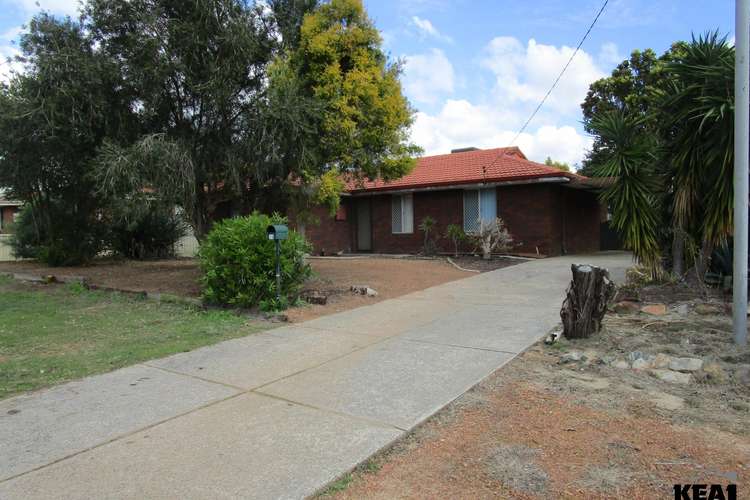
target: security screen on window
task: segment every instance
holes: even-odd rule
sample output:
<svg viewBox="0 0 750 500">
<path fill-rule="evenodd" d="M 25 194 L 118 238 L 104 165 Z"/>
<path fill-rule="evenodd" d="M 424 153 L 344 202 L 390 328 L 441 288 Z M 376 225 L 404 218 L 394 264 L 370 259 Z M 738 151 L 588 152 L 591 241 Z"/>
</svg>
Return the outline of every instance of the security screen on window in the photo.
<svg viewBox="0 0 750 500">
<path fill-rule="evenodd" d="M 480 221 L 490 222 L 495 220 L 497 212 L 496 191 L 495 187 L 483 189 L 465 190 L 463 195 L 464 201 L 464 217 L 463 224 L 465 233 L 478 233 L 480 226 Z"/>
<path fill-rule="evenodd" d="M 413 198 L 412 194 L 406 194 L 402 195 L 392 195 L 392 233 L 394 234 L 413 233 Z"/>
</svg>

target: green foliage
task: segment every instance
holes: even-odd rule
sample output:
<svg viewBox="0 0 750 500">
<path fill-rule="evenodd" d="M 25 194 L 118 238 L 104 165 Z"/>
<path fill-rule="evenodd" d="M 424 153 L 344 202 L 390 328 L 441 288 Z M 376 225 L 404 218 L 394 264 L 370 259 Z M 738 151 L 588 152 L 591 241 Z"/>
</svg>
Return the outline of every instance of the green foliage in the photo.
<svg viewBox="0 0 750 500">
<path fill-rule="evenodd" d="M 602 150 L 603 162 L 595 169 L 598 176 L 615 178 L 615 182 L 602 193 L 602 198 L 609 206 L 612 212 L 612 225 L 622 236 L 625 247 L 632 250 L 638 260 L 650 269 L 653 277 L 661 273 L 659 234 L 660 220 L 657 194 L 659 189 L 658 177 L 655 170 L 658 157 L 658 145 L 654 137 L 645 126 L 645 118 L 621 111 L 613 111 L 597 116 L 589 125 L 606 146 Z"/>
<path fill-rule="evenodd" d="M 423 218 L 418 227 L 418 228 L 423 234 L 423 253 L 426 255 L 432 255 L 436 253 L 437 249 L 437 243 L 434 237 L 432 237 L 436 223 L 435 219 L 429 216 Z"/>
<path fill-rule="evenodd" d="M 663 111 L 661 115 L 671 138 L 669 142 L 671 165 L 670 174 L 673 185 L 673 211 L 676 225 L 702 240 L 707 240 L 713 245 L 721 245 L 731 233 L 733 217 L 734 77 L 735 49 L 714 32 L 693 40 L 685 49 L 681 57 L 667 65 L 666 70 L 672 80 L 670 88 L 661 94 Z"/>
<path fill-rule="evenodd" d="M 559 170 L 566 172 L 571 172 L 571 170 L 570 166 L 566 163 L 552 160 L 551 157 L 548 156 L 545 161 L 544 164 L 558 169 Z"/>
<path fill-rule="evenodd" d="M 275 271 L 275 242 L 267 238 L 267 227 L 271 224 L 286 224 L 286 219 L 276 215 L 272 217 L 255 213 L 246 217 L 230 218 L 216 224 L 201 246 L 199 253 L 202 272 L 203 298 L 210 303 L 244 307 L 252 307 L 262 303 L 267 309 L 275 309 L 283 305 L 274 302 L 276 292 Z M 310 251 L 310 247 L 298 233 L 290 230 L 288 239 L 281 241 L 281 267 L 282 297 L 286 300 L 296 295 L 304 281 L 310 276 L 311 270 L 304 260 L 304 254 Z"/>
<path fill-rule="evenodd" d="M 272 89 L 282 78 L 295 80 L 299 93 L 299 98 L 316 102 L 321 111 L 303 121 L 318 134 L 314 150 L 317 164 L 303 165 L 302 178 L 312 174 L 323 165 L 335 165 L 339 171 L 372 178 L 393 179 L 401 177 L 413 168 L 415 155 L 420 150 L 408 142 L 409 128 L 413 120 L 413 112 L 402 92 L 399 80 L 400 68 L 398 64 L 389 64 L 381 48 L 382 41 L 378 32 L 364 10 L 361 0 L 332 0 L 305 17 L 301 27 L 299 47 L 273 63 L 277 67 L 270 73 Z"/>
<path fill-rule="evenodd" d="M 329 212 L 331 216 L 335 216 L 340 204 L 340 196 L 346 187 L 340 176 L 336 170 L 330 170 L 322 175 L 320 180 L 315 199 L 316 203 L 329 208 Z"/>
<path fill-rule="evenodd" d="M 453 255 L 458 256 L 459 250 L 459 245 L 463 242 L 467 240 L 467 236 L 463 229 L 461 225 L 455 224 L 451 224 L 446 227 L 445 237 L 451 240 L 454 246 L 455 254 Z"/>
<path fill-rule="evenodd" d="M 42 13 L 32 19 L 26 32 L 21 37 L 21 59 L 27 71 L 14 77 L 8 85 L 0 86 L 0 185 L 9 188 L 9 195 L 24 202 L 34 213 L 33 225 L 27 224 L 18 239 L 20 254 L 32 254 L 52 265 L 85 263 L 96 255 L 101 246 L 103 227 L 97 213 L 105 203 L 95 192 L 90 176 L 97 150 L 106 136 L 117 136 L 124 140 L 129 137 L 132 123 L 129 105 L 116 69 L 116 63 L 93 49 L 90 35 L 81 23 L 68 19 L 61 19 Z"/>
<path fill-rule="evenodd" d="M 19 214 L 14 225 L 15 230 L 10 242 L 14 253 L 17 257 L 37 259 L 51 266 L 66 266 L 86 264 L 105 248 L 107 233 L 106 225 L 92 214 L 83 213 L 65 205 L 61 200 L 49 204 L 42 210 L 32 205 L 26 205 Z"/>
<path fill-rule="evenodd" d="M 136 206 L 129 204 L 122 204 L 114 209 L 110 226 L 109 243 L 114 252 L 124 257 L 132 259 L 152 259 L 173 257 L 175 245 L 180 238 L 186 234 L 186 226 L 181 217 L 175 214 L 173 208 L 154 205 Z"/>
<path fill-rule="evenodd" d="M 614 227 L 619 230 L 626 245 L 649 271 L 653 279 L 661 279 L 661 253 L 671 245 L 673 268 L 682 273 L 684 254 L 695 261 L 698 274 L 703 275 L 713 247 L 725 243 L 732 230 L 733 202 L 734 48 L 715 32 L 692 39 L 690 43 L 676 43 L 658 60 L 652 52 L 634 53 L 630 60 L 620 65 L 612 77 L 595 83 L 583 105 L 587 130 L 595 135 L 594 147 L 588 159 L 588 173 L 617 178 L 614 185 L 607 189 L 602 198 L 610 204 Z"/>
<path fill-rule="evenodd" d="M 589 134 L 594 132 L 591 125 L 595 118 L 617 111 L 643 118 L 646 122 L 642 125 L 658 134 L 658 119 L 655 114 L 657 102 L 656 91 L 669 85 L 669 77 L 665 72 L 665 66 L 683 51 L 685 43 L 677 42 L 660 57 L 651 49 L 633 51 L 629 58 L 617 65 L 610 75 L 591 84 L 585 100 L 581 105 L 584 119 L 584 127 Z M 584 175 L 595 176 L 599 165 L 605 160 L 606 153 L 601 150 L 607 147 L 600 136 L 594 135 L 594 143 L 584 159 L 582 168 L 579 172 Z"/>
</svg>

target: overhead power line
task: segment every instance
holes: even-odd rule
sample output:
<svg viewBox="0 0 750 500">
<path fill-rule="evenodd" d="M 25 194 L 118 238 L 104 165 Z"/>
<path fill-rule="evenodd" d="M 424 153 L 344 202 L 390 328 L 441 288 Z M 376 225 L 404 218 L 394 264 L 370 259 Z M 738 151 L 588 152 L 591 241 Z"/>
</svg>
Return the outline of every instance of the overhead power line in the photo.
<svg viewBox="0 0 750 500">
<path fill-rule="evenodd" d="M 547 92 L 529 117 L 510 143 L 511 147 L 525 130 L 557 85 L 584 43 L 607 5 L 609 0 L 605 0 L 592 22 L 583 36 L 569 59 Z"/>
</svg>

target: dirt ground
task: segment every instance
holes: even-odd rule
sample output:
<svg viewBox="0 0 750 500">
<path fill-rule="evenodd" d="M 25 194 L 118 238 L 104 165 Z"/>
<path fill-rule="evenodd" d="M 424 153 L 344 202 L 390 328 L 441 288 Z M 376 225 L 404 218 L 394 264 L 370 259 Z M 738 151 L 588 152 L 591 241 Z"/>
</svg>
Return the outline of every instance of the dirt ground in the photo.
<svg viewBox="0 0 750 500">
<path fill-rule="evenodd" d="M 287 315 L 290 321 L 297 322 L 320 316 L 354 308 L 403 295 L 447 282 L 472 276 L 477 274 L 459 270 L 442 259 L 429 260 L 421 259 L 369 258 L 347 259 L 341 258 L 311 259 L 314 276 L 304 287 L 306 293 L 316 291 L 327 296 L 328 300 L 326 305 L 309 305 L 288 310 Z M 461 267 L 485 271 L 508 266 L 520 262 L 508 259 L 493 259 L 494 266 L 486 265 L 482 268 L 481 259 L 473 259 L 461 262 Z M 378 292 L 377 296 L 371 298 L 351 293 L 351 285 L 358 286 L 368 286 Z"/>
<path fill-rule="evenodd" d="M 286 315 L 290 322 L 298 322 L 396 297 L 436 285 L 474 275 L 474 273 L 459 270 L 443 259 L 428 260 L 424 259 L 373 258 L 355 258 L 309 259 L 314 275 L 305 285 L 303 295 L 315 291 L 327 296 L 327 305 L 309 304 L 287 310 Z M 188 297 L 198 297 L 200 293 L 199 277 L 200 273 L 196 262 L 193 258 L 155 261 L 100 261 L 86 267 L 50 268 L 34 262 L 0 262 L 0 272 L 25 273 L 40 276 L 84 276 L 90 284 L 136 292 L 148 292 L 169 294 Z M 494 259 L 488 263 L 483 263 L 481 259 L 465 258 L 460 261 L 461 267 L 486 271 L 515 264 L 521 261 L 506 259 Z M 365 285 L 377 291 L 377 296 L 369 297 L 354 294 L 351 290 L 351 285 Z"/>
<path fill-rule="evenodd" d="M 738 349 L 731 341 L 731 320 L 723 303 L 716 298 L 708 302 L 678 287 L 652 287 L 639 294 L 650 302 L 666 303 L 667 313 L 656 317 L 642 312 L 609 313 L 599 336 L 581 341 L 564 341 L 550 346 L 539 343 L 453 403 L 403 440 L 336 483 L 325 493 L 341 498 L 674 498 L 673 484 L 737 484 L 737 498 L 750 498 L 750 349 Z M 662 381 L 649 369 L 636 370 L 624 362 L 641 355 L 648 359 L 657 355 L 701 358 L 704 367 L 690 374 L 690 383 L 681 384 Z"/>
</svg>

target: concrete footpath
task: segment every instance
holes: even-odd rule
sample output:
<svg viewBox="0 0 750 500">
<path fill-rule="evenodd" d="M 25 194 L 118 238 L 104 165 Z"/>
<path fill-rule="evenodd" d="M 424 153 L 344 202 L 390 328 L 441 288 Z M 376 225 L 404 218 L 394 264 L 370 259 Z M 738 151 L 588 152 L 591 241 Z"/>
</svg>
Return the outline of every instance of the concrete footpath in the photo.
<svg viewBox="0 0 750 500">
<path fill-rule="evenodd" d="M 620 282 L 631 257 L 623 252 L 532 261 L 423 290 L 406 296 L 145 363 L 0 402 L 0 499 L 75 498 L 183 498 L 300 498 L 311 494 L 411 429 L 531 345 L 559 322 L 559 310 L 573 261 L 608 267 L 614 279 Z"/>
</svg>

